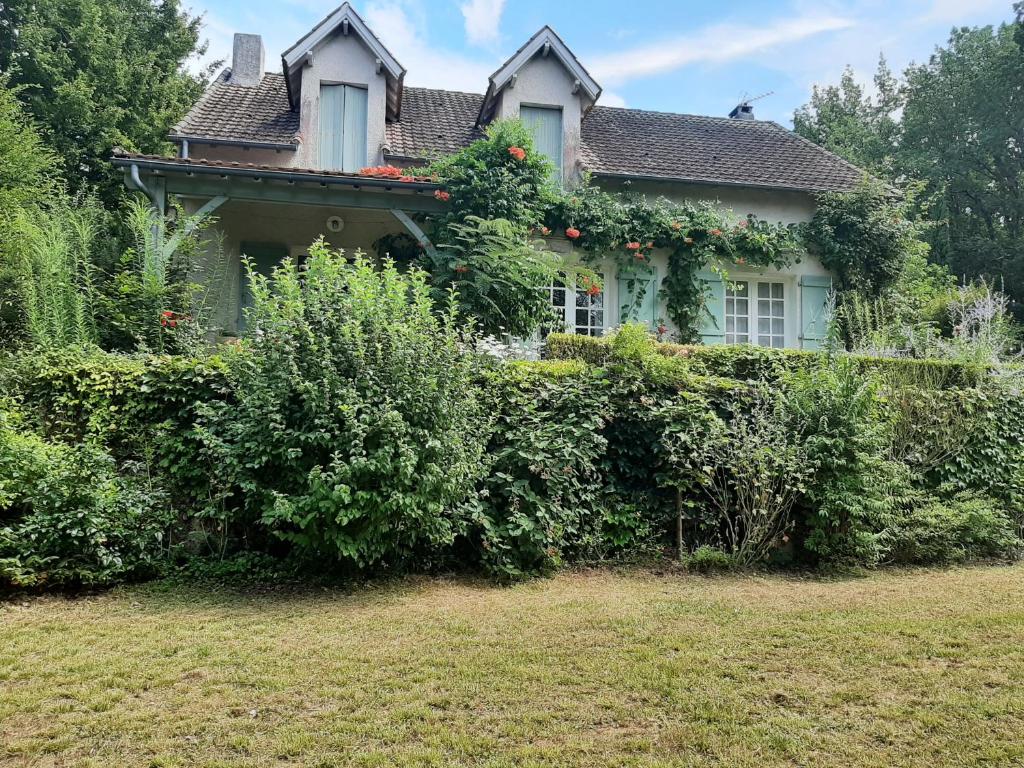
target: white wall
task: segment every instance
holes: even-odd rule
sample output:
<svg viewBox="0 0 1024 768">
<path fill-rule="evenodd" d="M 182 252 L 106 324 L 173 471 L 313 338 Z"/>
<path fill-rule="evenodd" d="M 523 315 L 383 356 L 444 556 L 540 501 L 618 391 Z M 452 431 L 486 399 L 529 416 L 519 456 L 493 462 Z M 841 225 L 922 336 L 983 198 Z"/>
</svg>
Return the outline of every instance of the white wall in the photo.
<svg viewBox="0 0 1024 768">
<path fill-rule="evenodd" d="M 518 118 L 520 106 L 562 107 L 563 143 L 563 178 L 570 181 L 578 175 L 581 113 L 581 95 L 572 93 L 574 81 L 556 56 L 550 53 L 547 57 L 535 56 L 520 69 L 514 87 L 506 87 L 502 92 L 496 113 L 496 119 Z"/>
</svg>

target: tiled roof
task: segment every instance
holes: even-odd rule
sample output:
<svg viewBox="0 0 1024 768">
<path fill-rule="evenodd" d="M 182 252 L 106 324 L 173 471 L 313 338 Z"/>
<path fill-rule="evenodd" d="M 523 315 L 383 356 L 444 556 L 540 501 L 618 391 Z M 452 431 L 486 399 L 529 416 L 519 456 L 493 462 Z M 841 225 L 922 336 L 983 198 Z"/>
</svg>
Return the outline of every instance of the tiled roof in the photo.
<svg viewBox="0 0 1024 768">
<path fill-rule="evenodd" d="M 683 181 L 815 191 L 850 189 L 863 177 L 863 171 L 773 122 L 708 117 L 597 106 L 583 119 L 581 159 L 585 169 L 593 173 Z M 181 123 L 172 131 L 172 136 L 286 144 L 298 143 L 298 115 L 289 109 L 283 75 L 267 74 L 256 89 L 232 85 L 227 71 L 219 77 Z M 430 159 L 456 151 L 483 135 L 475 125 L 483 95 L 405 86 L 400 120 L 386 123 L 386 158 Z"/>
<path fill-rule="evenodd" d="M 484 132 L 474 125 L 484 96 L 477 94 L 421 88 L 405 87 L 403 96 L 401 120 L 387 123 L 386 130 L 386 154 L 391 157 L 430 159 L 455 152 L 482 136 Z"/>
<path fill-rule="evenodd" d="M 747 185 L 818 191 L 852 188 L 862 179 L 864 172 L 831 153 L 773 122 L 711 117 L 596 106 L 585 118 L 582 127 L 582 163 L 593 173 L 686 180 L 698 182 Z"/>
<path fill-rule="evenodd" d="M 280 74 L 267 72 L 257 87 L 235 85 L 230 82 L 230 69 L 226 69 L 209 87 L 185 117 L 171 129 L 170 136 L 174 138 L 204 138 L 217 140 L 275 144 L 298 144 L 299 116 L 289 108 L 285 78 Z"/>
</svg>

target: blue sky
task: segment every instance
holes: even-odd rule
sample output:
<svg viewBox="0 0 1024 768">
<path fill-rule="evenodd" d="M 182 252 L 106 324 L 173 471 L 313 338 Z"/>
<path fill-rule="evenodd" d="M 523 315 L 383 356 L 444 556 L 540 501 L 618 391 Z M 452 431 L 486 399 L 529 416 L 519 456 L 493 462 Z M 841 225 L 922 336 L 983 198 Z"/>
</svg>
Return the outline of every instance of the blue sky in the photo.
<svg viewBox="0 0 1024 768">
<path fill-rule="evenodd" d="M 741 99 L 772 92 L 755 104 L 756 116 L 790 125 L 794 109 L 807 101 L 813 84 L 836 82 L 845 64 L 851 64 L 862 81 L 869 82 L 881 52 L 898 71 L 911 61 L 925 61 L 936 45 L 945 42 L 952 27 L 994 24 L 1010 19 L 1012 0 L 791 0 L 787 1 L 620 0 L 356 0 L 353 5 L 407 69 L 406 84 L 482 93 L 488 75 L 543 24 L 551 24 L 605 89 L 600 104 L 723 116 Z M 270 70 L 280 70 L 280 54 L 339 4 L 340 0 L 191 0 L 191 11 L 204 14 L 210 47 L 206 60 L 230 58 L 231 36 L 235 31 L 258 33 L 264 36 Z"/>
</svg>

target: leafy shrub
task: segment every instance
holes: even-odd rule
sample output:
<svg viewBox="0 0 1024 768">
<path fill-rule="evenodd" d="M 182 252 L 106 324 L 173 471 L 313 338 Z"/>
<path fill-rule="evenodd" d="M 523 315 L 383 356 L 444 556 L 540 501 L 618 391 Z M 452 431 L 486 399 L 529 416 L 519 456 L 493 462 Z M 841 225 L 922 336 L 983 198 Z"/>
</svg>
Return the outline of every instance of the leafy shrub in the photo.
<svg viewBox="0 0 1024 768">
<path fill-rule="evenodd" d="M 601 431 L 609 412 L 604 382 L 577 362 L 532 364 L 511 363 L 493 374 L 489 381 L 498 417 L 487 451 L 490 461 L 489 471 L 482 483 L 479 509 L 475 512 L 471 534 L 486 570 L 508 579 L 559 565 L 567 556 L 598 547 L 606 511 L 599 465 L 607 443 Z M 624 524 L 615 520 L 612 536 L 621 535 Z"/>
<path fill-rule="evenodd" d="M 465 224 L 451 223 L 449 227 L 452 242 L 420 257 L 418 262 L 428 273 L 435 290 L 435 300 L 443 302 L 448 292 L 454 288 L 461 315 L 474 320 L 483 333 L 496 336 L 509 335 L 527 339 L 542 323 L 551 319 L 551 306 L 547 296 L 537 287 L 551 284 L 558 279 L 564 266 L 562 258 L 529 241 L 504 219 L 485 220 L 470 216 Z"/>
<path fill-rule="evenodd" d="M 405 561 L 418 547 L 438 547 L 451 542 L 464 522 L 464 507 L 476 483 L 486 431 L 474 382 L 476 359 L 465 350 L 454 310 L 435 312 L 425 274 L 415 269 L 403 275 L 388 261 L 379 270 L 358 252 L 351 261 L 319 242 L 312 246 L 303 270 L 290 261 L 275 270 L 271 280 L 251 273 L 253 305 L 248 321 L 250 336 L 229 361 L 229 377 L 236 402 L 207 408 L 203 433 L 214 481 L 222 491 L 219 500 L 237 521 L 253 521 L 304 552 L 361 566 Z"/>
<path fill-rule="evenodd" d="M 931 496 L 896 518 L 886 529 L 881 538 L 887 561 L 903 564 L 943 564 L 976 559 L 1009 557 L 1020 549 L 1021 542 L 1016 533 L 1014 524 L 994 500 L 978 494 L 964 493 L 945 499 Z"/>
<path fill-rule="evenodd" d="M 690 569 L 699 573 L 707 573 L 725 572 L 733 569 L 737 566 L 735 559 L 728 553 L 714 547 L 704 545 L 699 547 L 685 559 L 685 565 Z"/>
<path fill-rule="evenodd" d="M 117 476 L 111 456 L 89 443 L 73 446 L 45 441 L 25 427 L 20 417 L 0 404 L 0 584 L 19 587 L 58 586 L 96 586 L 152 574 L 158 565 L 170 521 L 163 492 L 141 473 Z"/>
</svg>

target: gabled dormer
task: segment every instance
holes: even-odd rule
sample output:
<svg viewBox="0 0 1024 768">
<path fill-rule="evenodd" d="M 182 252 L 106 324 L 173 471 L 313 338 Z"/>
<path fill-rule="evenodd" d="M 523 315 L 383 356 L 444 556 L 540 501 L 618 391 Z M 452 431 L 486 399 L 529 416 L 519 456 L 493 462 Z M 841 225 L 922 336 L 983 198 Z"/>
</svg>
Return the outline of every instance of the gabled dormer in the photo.
<svg viewBox="0 0 1024 768">
<path fill-rule="evenodd" d="M 303 140 L 301 165 L 312 168 L 354 172 L 365 166 L 379 164 L 385 137 L 385 122 L 400 117 L 405 70 L 348 3 L 344 3 L 281 55 L 290 106 L 299 113 L 300 134 Z"/>
<path fill-rule="evenodd" d="M 600 96 L 601 88 L 550 26 L 545 26 L 534 35 L 490 77 L 477 120 L 478 125 L 484 125 L 494 120 L 519 117 L 532 130 L 538 149 L 550 158 L 558 170 L 560 179 L 571 181 L 577 177 L 580 152 L 581 121 Z"/>
</svg>

